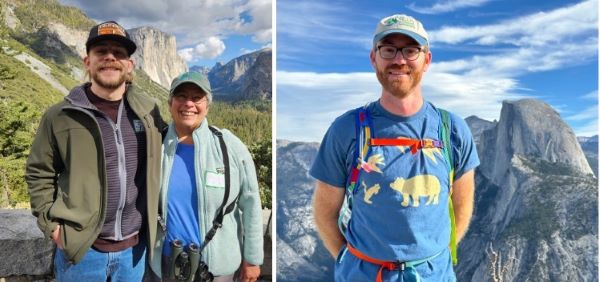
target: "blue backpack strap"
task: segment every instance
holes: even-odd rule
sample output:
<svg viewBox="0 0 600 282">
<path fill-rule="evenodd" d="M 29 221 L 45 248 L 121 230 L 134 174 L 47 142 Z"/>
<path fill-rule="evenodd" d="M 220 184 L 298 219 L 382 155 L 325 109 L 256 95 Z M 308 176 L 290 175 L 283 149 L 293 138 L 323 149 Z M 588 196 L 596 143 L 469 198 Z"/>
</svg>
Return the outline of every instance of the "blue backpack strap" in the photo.
<svg viewBox="0 0 600 282">
<path fill-rule="evenodd" d="M 449 112 L 440 108 L 436 108 L 441 120 L 438 132 L 439 136 L 439 140 L 442 140 L 444 144 L 443 149 L 443 154 L 447 164 L 449 176 L 449 198 L 448 205 L 451 228 L 450 247 L 453 265 L 457 265 L 457 253 L 456 230 L 455 216 L 452 199 L 452 189 L 454 178 L 454 169 L 455 165 L 453 155 L 451 138 L 452 126 L 451 118 Z"/>
<path fill-rule="evenodd" d="M 355 148 L 352 163 L 348 175 L 344 201 L 338 218 L 338 226 L 343 235 L 345 234 L 352 212 L 352 200 L 353 196 L 356 192 L 355 188 L 357 187 L 360 180 L 361 161 L 368 157 L 371 150 L 369 143 L 370 139 L 373 137 L 371 121 L 367 108 L 369 104 L 354 110 L 355 112 L 355 133 L 356 131 Z"/>
</svg>

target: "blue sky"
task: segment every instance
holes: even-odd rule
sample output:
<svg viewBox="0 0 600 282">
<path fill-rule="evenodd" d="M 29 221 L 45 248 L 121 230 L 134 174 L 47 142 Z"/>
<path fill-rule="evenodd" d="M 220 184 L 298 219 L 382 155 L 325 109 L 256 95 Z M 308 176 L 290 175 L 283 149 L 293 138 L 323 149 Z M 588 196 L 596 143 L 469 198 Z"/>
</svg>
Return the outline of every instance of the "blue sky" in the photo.
<svg viewBox="0 0 600 282">
<path fill-rule="evenodd" d="M 371 67 L 368 56 L 375 27 L 380 18 L 393 14 L 408 14 L 422 21 L 429 34 L 433 58 L 432 65 L 422 80 L 422 92 L 426 99 L 465 118 L 473 114 L 490 121 L 499 118 L 502 101 L 523 98 L 541 99 L 556 109 L 578 136 L 590 136 L 598 133 L 598 1 L 469 0 L 411 1 L 345 1 L 341 0 L 325 1 L 310 0 L 306 1 L 277 0 L 277 76 L 277 138 L 298 141 L 320 141 L 331 122 L 342 113 L 380 97 L 381 88 Z"/>
<path fill-rule="evenodd" d="M 225 0 L 221 1 L 207 0 L 107 0 L 103 1 L 81 0 L 58 0 L 63 4 L 77 7 L 97 22 L 115 20 L 128 29 L 143 26 L 150 26 L 176 36 L 178 53 L 187 61 L 188 66 L 198 65 L 212 67 L 217 62 L 225 63 L 234 58 L 250 52 L 271 46 L 272 38 L 272 0 Z"/>
</svg>

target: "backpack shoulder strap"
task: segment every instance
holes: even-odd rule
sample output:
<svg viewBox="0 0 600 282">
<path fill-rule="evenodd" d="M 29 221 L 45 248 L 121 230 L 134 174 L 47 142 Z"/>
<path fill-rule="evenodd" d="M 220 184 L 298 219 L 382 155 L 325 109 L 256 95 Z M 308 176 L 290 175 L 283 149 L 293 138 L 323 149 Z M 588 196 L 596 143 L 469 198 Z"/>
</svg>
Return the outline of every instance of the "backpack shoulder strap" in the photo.
<svg viewBox="0 0 600 282">
<path fill-rule="evenodd" d="M 456 230 L 455 216 L 453 207 L 453 203 L 451 198 L 452 194 L 452 189 L 454 178 L 454 171 L 455 165 L 453 156 L 453 152 L 451 138 L 452 126 L 450 114 L 448 111 L 440 108 L 436 108 L 440 116 L 441 121 L 438 132 L 439 132 L 439 139 L 442 140 L 444 144 L 443 149 L 443 154 L 448 165 L 449 181 L 449 194 L 450 198 L 448 202 L 448 206 L 451 228 L 450 245 L 452 261 L 455 266 L 457 263 L 457 253 Z"/>
<path fill-rule="evenodd" d="M 352 162 L 348 174 L 347 182 L 345 190 L 345 197 L 338 218 L 338 226 L 342 234 L 344 235 L 351 217 L 352 211 L 352 200 L 355 188 L 356 188 L 359 181 L 361 166 L 370 151 L 369 142 L 372 137 L 371 122 L 367 108 L 368 108 L 369 104 L 355 109 L 355 130 L 356 134 L 355 141 L 355 147 Z"/>
</svg>

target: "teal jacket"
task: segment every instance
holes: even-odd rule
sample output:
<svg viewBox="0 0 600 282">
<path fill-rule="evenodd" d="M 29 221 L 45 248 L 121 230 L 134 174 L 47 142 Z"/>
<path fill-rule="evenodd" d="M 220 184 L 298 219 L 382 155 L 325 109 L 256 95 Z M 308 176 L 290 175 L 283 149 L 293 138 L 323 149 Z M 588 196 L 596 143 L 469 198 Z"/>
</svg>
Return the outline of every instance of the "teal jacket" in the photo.
<svg viewBox="0 0 600 282">
<path fill-rule="evenodd" d="M 237 137 L 227 130 L 221 130 L 226 144 L 229 157 L 231 181 L 230 192 L 228 203 L 234 202 L 236 196 L 241 192 L 238 204 L 234 211 L 226 215 L 223 220 L 223 225 L 216 233 L 203 252 L 202 258 L 214 275 L 219 276 L 232 274 L 240 267 L 242 258 L 250 264 L 259 265 L 263 262 L 262 212 L 255 167 L 251 156 L 247 148 Z M 224 187 L 214 187 L 209 185 L 206 180 L 207 174 L 216 174 L 220 177 L 224 177 L 223 169 L 224 165 L 218 138 L 208 129 L 208 121 L 206 118 L 193 133 L 195 155 L 194 160 L 198 194 L 199 222 L 202 240 L 210 228 L 215 217 L 215 213 L 222 203 L 224 195 Z M 162 149 L 161 186 L 159 210 L 160 208 L 165 222 L 168 217 L 166 199 L 169 179 L 178 142 L 173 123 L 171 124 L 164 140 Z M 157 228 L 158 232 L 153 254 L 150 264 L 153 271 L 161 278 L 161 260 L 163 244 L 165 236 L 161 228 Z"/>
</svg>

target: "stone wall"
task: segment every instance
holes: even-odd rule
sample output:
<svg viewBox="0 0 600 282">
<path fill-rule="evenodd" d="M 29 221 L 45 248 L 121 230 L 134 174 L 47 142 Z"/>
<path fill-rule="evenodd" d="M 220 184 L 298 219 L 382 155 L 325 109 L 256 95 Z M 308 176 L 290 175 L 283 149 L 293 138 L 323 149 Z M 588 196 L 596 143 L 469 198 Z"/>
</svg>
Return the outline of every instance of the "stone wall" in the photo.
<svg viewBox="0 0 600 282">
<path fill-rule="evenodd" d="M 43 234 L 38 228 L 36 222 L 36 218 L 31 215 L 31 211 L 23 209 L 19 210 L 0 209 L 0 258 L 0 282 L 43 281 L 53 281 L 52 276 L 53 255 L 55 247 L 53 243 L 50 239 L 45 239 Z M 262 281 L 271 281 L 272 273 L 272 248 L 271 244 L 272 224 L 267 224 L 271 211 L 269 210 L 263 210 L 263 229 L 267 235 L 265 239 L 265 261 L 261 271 L 263 277 Z"/>
</svg>

